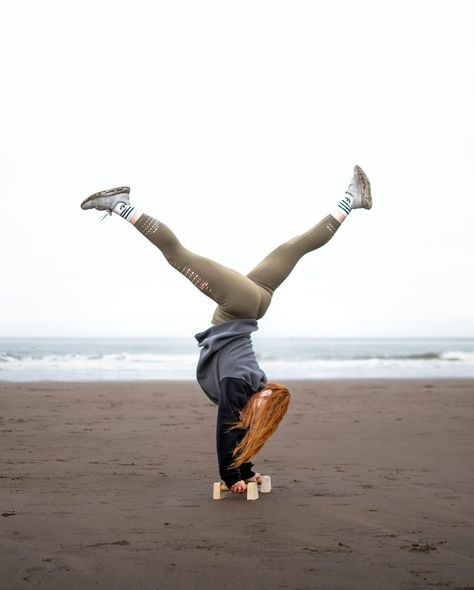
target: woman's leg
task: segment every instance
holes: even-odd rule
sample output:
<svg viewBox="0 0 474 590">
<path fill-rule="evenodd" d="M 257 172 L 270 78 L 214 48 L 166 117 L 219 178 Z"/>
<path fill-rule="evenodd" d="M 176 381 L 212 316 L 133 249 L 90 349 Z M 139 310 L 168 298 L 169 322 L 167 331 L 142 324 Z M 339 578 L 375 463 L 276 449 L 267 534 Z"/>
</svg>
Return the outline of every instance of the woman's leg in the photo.
<svg viewBox="0 0 474 590">
<path fill-rule="evenodd" d="M 187 278 L 203 293 L 215 301 L 226 316 L 220 319 L 213 317 L 213 323 L 218 323 L 227 319 L 248 318 L 256 317 L 260 308 L 261 290 L 253 281 L 234 270 L 202 256 L 195 254 L 183 246 L 173 232 L 163 223 L 146 214 L 141 214 L 134 225 L 137 229 L 161 251 L 168 262 L 172 266 Z"/>
<path fill-rule="evenodd" d="M 302 256 L 322 246 L 328 242 L 353 209 L 365 208 L 369 210 L 372 206 L 372 199 L 370 182 L 364 171 L 356 164 L 353 176 L 345 195 L 338 203 L 333 212 L 325 217 L 316 225 L 304 233 L 292 239 L 276 248 L 246 276 L 268 292 L 270 296 L 265 307 L 260 310 L 260 318 L 265 313 L 271 300 L 271 296 L 276 288 L 285 280 Z"/>
<path fill-rule="evenodd" d="M 365 208 L 369 210 L 372 206 L 372 199 L 370 182 L 364 171 L 356 164 L 353 176 L 345 195 L 338 203 L 333 212 L 325 217 L 316 225 L 304 233 L 292 239 L 276 248 L 246 276 L 268 292 L 270 296 L 266 301 L 266 306 L 260 309 L 260 318 L 265 313 L 271 300 L 271 296 L 276 288 L 285 280 L 302 256 L 322 246 L 328 242 L 353 209 Z"/>
<path fill-rule="evenodd" d="M 268 293 L 267 297 L 262 299 L 262 306 L 259 311 L 259 318 L 265 314 L 271 301 L 271 297 L 276 288 L 285 280 L 302 256 L 326 244 L 333 236 L 341 224 L 333 215 L 328 215 L 316 225 L 306 232 L 293 238 L 279 246 L 274 250 L 251 271 L 246 276 Z"/>
</svg>

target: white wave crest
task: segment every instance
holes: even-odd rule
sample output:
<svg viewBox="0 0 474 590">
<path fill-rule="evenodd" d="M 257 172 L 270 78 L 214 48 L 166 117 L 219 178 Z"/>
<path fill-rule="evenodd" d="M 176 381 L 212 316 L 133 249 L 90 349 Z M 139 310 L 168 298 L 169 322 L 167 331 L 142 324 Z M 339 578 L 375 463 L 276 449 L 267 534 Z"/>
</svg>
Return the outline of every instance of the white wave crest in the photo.
<svg viewBox="0 0 474 590">
<path fill-rule="evenodd" d="M 474 364 L 474 352 L 458 351 L 448 351 L 441 353 L 440 357 L 442 360 L 453 361 L 457 361 L 468 364 Z"/>
<path fill-rule="evenodd" d="M 14 381 L 59 380 L 75 381 L 92 380 L 194 379 L 199 354 L 177 354 L 131 353 L 124 352 L 100 355 L 68 354 L 48 354 L 43 356 L 10 354 L 3 352 L 0 356 L 0 380 Z M 434 358 L 390 358 L 336 359 L 286 359 L 264 354 L 259 360 L 260 365 L 270 379 L 291 379 L 397 377 L 455 377 L 474 378 L 474 352 L 448 351 Z"/>
<path fill-rule="evenodd" d="M 31 355 L 20 357 L 3 353 L 1 357 L 0 372 L 0 380 L 97 380 L 106 379 L 115 380 L 138 379 L 194 379 L 197 355 L 189 354 L 141 354 L 121 353 L 98 355 L 65 354 L 61 355 L 54 354 L 35 357 Z"/>
</svg>

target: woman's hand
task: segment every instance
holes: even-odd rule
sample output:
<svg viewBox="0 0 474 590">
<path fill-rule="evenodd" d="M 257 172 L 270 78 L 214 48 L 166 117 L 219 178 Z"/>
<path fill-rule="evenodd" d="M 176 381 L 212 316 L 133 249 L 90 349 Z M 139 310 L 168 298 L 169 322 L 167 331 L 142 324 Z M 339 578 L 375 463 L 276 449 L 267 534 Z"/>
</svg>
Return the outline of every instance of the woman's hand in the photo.
<svg viewBox="0 0 474 590">
<path fill-rule="evenodd" d="M 247 486 L 245 482 L 246 481 L 240 480 L 231 486 L 231 489 L 232 493 L 242 493 L 247 491 Z"/>
<path fill-rule="evenodd" d="M 231 487 L 231 491 L 234 493 L 242 493 L 247 491 L 247 486 L 246 484 L 250 482 L 256 482 L 257 484 L 261 484 L 262 482 L 262 478 L 261 474 L 257 472 L 254 476 L 246 480 L 245 481 L 241 480 L 237 482 Z"/>
<path fill-rule="evenodd" d="M 245 480 L 246 483 L 252 482 L 256 482 L 257 484 L 261 484 L 262 482 L 262 477 L 260 473 L 256 472 L 254 476 L 250 478 Z"/>
</svg>

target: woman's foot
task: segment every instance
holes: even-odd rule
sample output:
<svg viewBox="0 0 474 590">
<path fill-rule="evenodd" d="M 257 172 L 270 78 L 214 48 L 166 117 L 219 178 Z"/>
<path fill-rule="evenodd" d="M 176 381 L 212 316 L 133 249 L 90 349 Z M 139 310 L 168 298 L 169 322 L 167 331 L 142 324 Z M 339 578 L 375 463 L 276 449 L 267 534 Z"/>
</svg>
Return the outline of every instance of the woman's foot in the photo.
<svg viewBox="0 0 474 590">
<path fill-rule="evenodd" d="M 370 182 L 367 176 L 360 166 L 356 165 L 354 168 L 354 174 L 346 193 L 353 197 L 352 205 L 348 205 L 353 209 L 360 208 L 370 209 L 372 206 L 372 199 Z"/>
<path fill-rule="evenodd" d="M 130 205 L 129 196 L 130 188 L 124 186 L 99 192 L 92 195 L 85 199 L 81 204 L 81 209 L 96 209 L 102 211 L 108 211 L 110 214 L 118 203 L 123 203 L 126 205 Z"/>
</svg>

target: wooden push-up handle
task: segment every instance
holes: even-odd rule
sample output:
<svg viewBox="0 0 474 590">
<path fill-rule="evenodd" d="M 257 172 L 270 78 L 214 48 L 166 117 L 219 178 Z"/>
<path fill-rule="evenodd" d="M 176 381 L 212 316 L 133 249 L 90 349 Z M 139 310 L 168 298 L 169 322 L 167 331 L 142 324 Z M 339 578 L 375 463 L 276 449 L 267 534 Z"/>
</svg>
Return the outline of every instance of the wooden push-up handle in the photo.
<svg viewBox="0 0 474 590">
<path fill-rule="evenodd" d="M 259 496 L 259 488 L 261 493 L 267 493 L 271 492 L 271 477 L 267 475 L 263 475 L 257 479 L 257 482 L 247 482 L 247 500 L 257 500 Z M 213 485 L 213 500 L 219 500 L 223 498 L 222 493 L 231 491 L 224 482 L 215 482 Z"/>
</svg>

